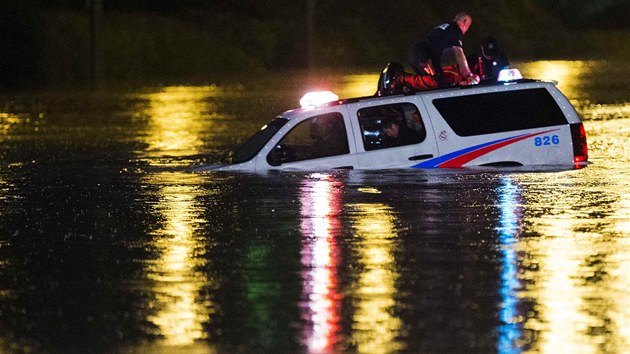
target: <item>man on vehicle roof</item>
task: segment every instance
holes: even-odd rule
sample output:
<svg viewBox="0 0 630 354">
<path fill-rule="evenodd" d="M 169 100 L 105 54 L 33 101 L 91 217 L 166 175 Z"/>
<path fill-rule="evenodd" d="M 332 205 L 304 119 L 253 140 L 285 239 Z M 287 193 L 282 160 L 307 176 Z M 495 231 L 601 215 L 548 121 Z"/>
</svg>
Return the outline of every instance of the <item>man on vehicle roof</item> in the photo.
<svg viewBox="0 0 630 354">
<path fill-rule="evenodd" d="M 409 51 L 408 58 L 411 66 L 417 75 L 431 75 L 435 77 L 438 87 L 445 87 L 450 85 L 445 77 L 442 65 L 442 60 L 445 55 L 453 54 L 458 65 L 460 75 L 474 82 L 479 82 L 478 78 L 469 68 L 463 48 L 463 36 L 468 30 L 472 23 L 472 17 L 461 11 L 454 17 L 453 22 L 441 24 L 437 26 L 421 40 L 416 43 Z"/>
</svg>

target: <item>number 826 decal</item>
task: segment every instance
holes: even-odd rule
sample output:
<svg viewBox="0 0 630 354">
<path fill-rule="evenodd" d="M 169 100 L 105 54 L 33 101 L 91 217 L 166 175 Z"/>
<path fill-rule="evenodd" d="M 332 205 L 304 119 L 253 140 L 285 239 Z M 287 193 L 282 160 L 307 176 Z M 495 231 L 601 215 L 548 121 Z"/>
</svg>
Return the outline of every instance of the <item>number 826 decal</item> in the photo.
<svg viewBox="0 0 630 354">
<path fill-rule="evenodd" d="M 556 145 L 560 143 L 560 139 L 558 135 L 553 135 L 551 136 L 547 136 L 535 137 L 534 140 L 534 144 L 535 146 L 539 146 Z"/>
</svg>

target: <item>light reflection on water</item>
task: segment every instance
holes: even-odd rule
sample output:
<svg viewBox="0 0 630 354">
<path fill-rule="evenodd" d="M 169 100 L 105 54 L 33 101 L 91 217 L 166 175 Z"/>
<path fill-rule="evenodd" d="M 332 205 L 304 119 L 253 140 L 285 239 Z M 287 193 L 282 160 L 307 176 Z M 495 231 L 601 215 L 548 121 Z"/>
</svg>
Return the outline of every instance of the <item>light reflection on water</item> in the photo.
<svg viewBox="0 0 630 354">
<path fill-rule="evenodd" d="M 621 120 L 625 119 L 630 116 L 630 105 L 626 103 L 617 103 L 615 104 L 593 104 L 583 105 L 580 112 L 585 120 Z M 627 123 L 623 125 L 627 130 Z"/>
<path fill-rule="evenodd" d="M 498 329 L 499 336 L 498 353 L 520 353 L 522 349 L 518 342 L 522 340 L 522 326 L 523 316 L 518 310 L 518 301 L 517 292 L 522 286 L 518 278 L 518 256 L 516 245 L 520 237 L 521 225 L 523 216 L 519 188 L 511 179 L 504 177 L 498 191 L 500 214 L 497 229 L 501 246 L 502 260 L 501 285 L 500 289 L 501 301 L 499 316 L 502 323 Z"/>
<path fill-rule="evenodd" d="M 19 115 L 14 113 L 6 112 L 0 112 L 0 132 L 3 134 L 7 134 L 13 126 L 17 125 L 22 124 L 30 119 L 30 116 Z"/>
<path fill-rule="evenodd" d="M 200 181 L 190 174 L 165 172 L 147 175 L 145 183 L 149 185 L 161 186 L 156 196 L 160 199 L 154 204 L 155 213 L 162 219 L 163 228 L 154 231 L 154 243 L 150 246 L 159 252 L 159 258 L 148 262 L 147 267 L 147 277 L 154 286 L 152 290 L 156 297 L 154 307 L 157 312 L 146 319 L 158 327 L 158 335 L 164 338 L 165 344 L 171 346 L 191 345 L 207 336 L 201 326 L 210 320 L 203 302 L 198 299 L 201 288 L 209 281 L 194 268 L 202 265 L 195 261 L 195 250 L 200 248 L 193 228 L 199 221 L 200 206 L 195 204 L 195 195 L 200 193 L 196 184 Z M 214 109 L 205 100 L 210 96 L 216 96 L 220 90 L 214 86 L 208 87 L 167 87 L 158 92 L 147 95 L 148 107 L 140 113 L 149 120 L 143 139 L 147 144 L 146 149 L 141 155 L 148 154 L 148 159 L 150 165 L 164 165 L 163 156 L 177 157 L 195 155 L 200 152 L 202 144 L 200 135 L 209 125 L 198 116 Z"/>
<path fill-rule="evenodd" d="M 500 214 L 497 225 L 502 261 L 499 292 L 500 298 L 497 350 L 502 353 L 537 352 L 596 352 L 609 349 L 630 347 L 628 336 L 630 316 L 627 304 L 628 264 L 623 256 L 616 260 L 606 238 L 609 232 L 626 237 L 630 218 L 627 200 L 622 200 L 613 208 L 617 222 L 598 232 L 580 232 L 580 218 L 588 218 L 588 210 L 573 210 L 582 196 L 570 193 L 530 194 L 526 176 L 517 179 L 504 178 L 497 191 Z M 400 275 L 392 252 L 396 249 L 395 209 L 385 204 L 358 203 L 342 204 L 343 180 L 335 180 L 324 174 L 306 179 L 301 189 L 301 231 L 303 236 L 302 265 L 306 270 L 303 274 L 303 298 L 307 300 L 302 314 L 307 324 L 304 330 L 304 341 L 310 351 L 317 352 L 329 350 L 342 341 L 342 314 L 338 264 L 342 255 L 337 238 L 342 237 L 340 213 L 349 212 L 359 269 L 352 294 L 354 306 L 350 342 L 355 344 L 357 352 L 374 353 L 405 349 L 400 337 L 405 325 L 391 310 L 397 306 L 395 282 Z M 190 237 L 190 230 L 180 229 L 175 233 L 181 235 L 164 239 L 162 263 L 164 270 L 148 273 L 169 274 L 179 279 L 180 286 L 167 291 L 171 283 L 155 289 L 156 294 L 167 294 L 159 301 L 164 309 L 150 319 L 161 328 L 161 333 L 170 344 L 189 344 L 204 337 L 199 324 L 210 319 L 193 299 L 204 279 L 182 264 L 190 255 L 192 245 L 182 238 Z M 195 134 L 203 127 L 199 120 L 184 117 L 208 109 L 198 102 L 204 96 L 178 87 L 179 96 L 161 93 L 151 97 L 151 110 L 147 112 L 153 119 L 147 138 L 149 149 L 163 155 L 200 154 L 201 144 Z M 580 80 L 589 75 L 598 63 L 557 61 L 526 63 L 523 72 L 537 73 L 536 78 L 558 81 L 560 89 L 570 97 L 587 121 L 587 130 L 611 128 L 595 122 L 613 120 L 614 130 L 627 131 L 628 103 L 592 104 L 589 95 L 581 91 Z M 619 142 L 609 137 L 615 135 L 596 132 L 591 138 L 592 159 L 625 157 L 624 133 L 619 135 Z M 342 97 L 371 95 L 377 75 L 353 75 L 345 78 L 340 90 Z M 164 215 L 176 222 L 179 214 L 192 206 L 186 190 L 174 195 L 164 188 L 165 202 L 179 195 L 181 200 Z M 547 175 L 534 180 L 552 180 L 552 185 L 571 186 L 573 177 Z M 546 209 L 537 218 L 527 217 L 527 208 L 533 205 Z M 523 301 L 532 305 L 531 313 L 520 311 Z M 623 190 L 626 186 L 622 181 L 616 190 Z M 522 233 L 537 236 L 522 238 Z M 604 255 L 607 259 L 601 260 L 594 256 Z M 269 320 L 269 313 L 259 319 Z M 176 270 L 168 265 L 182 266 Z M 178 112 L 172 121 L 172 112 Z M 163 232 L 168 235 L 168 226 Z"/>
<path fill-rule="evenodd" d="M 145 183 L 163 186 L 157 193 L 158 200 L 153 204 L 154 212 L 161 218 L 160 227 L 152 232 L 154 236 L 152 244 L 144 246 L 158 251 L 158 259 L 146 261 L 146 270 L 147 278 L 152 286 L 151 292 L 155 295 L 155 303 L 149 306 L 155 309 L 155 314 L 148 316 L 147 320 L 156 325 L 158 329 L 157 334 L 164 339 L 165 344 L 169 346 L 191 345 L 207 336 L 201 325 L 211 321 L 209 310 L 213 307 L 199 298 L 202 287 L 208 286 L 209 279 L 197 269 L 204 266 L 205 259 L 197 257 L 198 250 L 203 247 L 195 231 L 199 227 L 201 207 L 194 199 L 201 192 L 196 184 L 200 181 L 194 175 L 188 174 L 166 172 L 149 178 Z"/>
<path fill-rule="evenodd" d="M 137 112 L 136 117 L 148 120 L 145 134 L 141 135 L 146 145 L 139 153 L 152 165 L 159 165 L 164 164 L 163 157 L 185 157 L 199 154 L 203 145 L 201 137 L 211 126 L 211 121 L 202 119 L 209 112 L 215 112 L 217 108 L 206 99 L 219 95 L 221 91 L 217 86 L 195 87 L 178 86 L 174 87 L 166 87 L 157 92 L 145 95 L 148 102 L 147 107 Z"/>
<path fill-rule="evenodd" d="M 398 338 L 402 329 L 402 320 L 393 314 L 391 310 L 397 306 L 395 298 L 397 292 L 395 284 L 399 275 L 393 253 L 397 243 L 395 226 L 396 218 L 391 207 L 377 203 L 356 203 L 347 206 L 351 216 L 351 221 L 355 234 L 358 261 L 362 270 L 358 275 L 355 293 L 355 312 L 353 316 L 352 339 L 357 345 L 357 352 L 362 353 L 386 353 L 404 349 L 404 345 L 399 342 Z"/>
<path fill-rule="evenodd" d="M 587 181 L 573 175 L 530 176 L 526 175 L 519 178 L 521 184 L 525 185 L 523 195 L 527 212 L 524 220 L 529 224 L 525 231 L 533 236 L 522 239 L 517 246 L 524 268 L 520 278 L 528 284 L 516 295 L 535 303 L 532 316 L 528 315 L 524 326 L 527 331 L 537 333 L 537 339 L 532 346 L 533 351 L 549 353 L 561 351 L 580 352 L 613 352 L 630 345 L 627 338 L 629 313 L 627 289 L 630 285 L 627 272 L 630 262 L 627 256 L 629 231 L 627 227 L 628 207 L 627 182 L 606 184 L 606 192 L 590 186 Z M 557 186 L 557 190 L 551 192 L 541 185 L 547 183 Z M 599 167 L 589 168 L 581 172 L 587 175 Z M 598 173 L 609 173 L 604 170 Z"/>
<path fill-rule="evenodd" d="M 498 313 L 497 350 L 502 353 L 539 352 L 597 352 L 629 347 L 630 316 L 627 290 L 630 286 L 628 257 L 615 256 L 616 247 L 627 248 L 630 214 L 626 180 L 609 180 L 613 185 L 611 191 L 620 191 L 620 199 L 611 207 L 610 224 L 593 227 L 589 215 L 593 206 L 578 193 L 567 193 L 557 190 L 539 192 L 530 183 L 541 183 L 571 190 L 583 187 L 574 179 L 591 174 L 592 167 L 581 171 L 558 175 L 503 177 L 497 191 L 500 214 L 496 227 L 500 243 L 501 264 Z M 405 348 L 404 333 L 405 323 L 391 310 L 402 305 L 395 299 L 397 279 L 403 274 L 397 268 L 393 250 L 398 249 L 395 207 L 380 203 L 342 202 L 344 182 L 323 174 L 305 179 L 300 191 L 300 227 L 303 237 L 301 255 L 304 306 L 301 315 L 306 322 L 303 333 L 304 342 L 310 352 L 328 351 L 348 341 L 361 353 L 389 352 Z M 185 225 L 197 218 L 187 210 L 194 210 L 192 194 L 199 193 L 190 185 L 181 186 L 173 180 L 174 186 L 165 186 L 161 193 L 165 207 L 158 208 L 167 221 L 156 245 L 163 256 L 148 271 L 149 278 L 156 281 L 157 314 L 148 319 L 158 326 L 167 343 L 174 345 L 189 344 L 207 337 L 201 328 L 201 323 L 210 321 L 207 309 L 201 308 L 195 297 L 206 278 L 194 272 L 191 253 L 194 247 L 191 230 Z M 547 61 L 522 64 L 526 76 L 558 81 L 560 89 L 568 95 L 586 120 L 593 162 L 602 164 L 606 159 L 625 160 L 629 103 L 592 104 L 592 96 L 582 90 L 581 80 L 587 80 L 600 64 L 596 62 Z M 147 129 L 147 150 L 157 155 L 184 156 L 202 153 L 199 131 L 207 128 L 202 120 L 193 116 L 209 109 L 203 101 L 208 91 L 181 87 L 150 95 L 151 106 L 146 112 L 152 119 Z M 341 216 L 348 212 L 358 267 L 352 287 L 353 309 L 349 339 L 344 339 L 339 275 L 343 253 L 338 240 L 343 237 Z M 378 74 L 345 76 L 339 87 L 340 97 L 371 96 Z M 271 309 L 267 308 L 257 320 L 270 321 Z M 146 183 L 162 185 L 165 181 Z M 249 298 L 263 305 L 259 298 Z"/>
<path fill-rule="evenodd" d="M 348 75 L 344 77 L 344 81 L 342 86 L 340 89 L 339 96 L 343 98 L 352 97 L 362 97 L 374 95 L 376 91 L 375 83 L 378 82 L 379 74 L 365 74 L 363 75 Z"/>
<path fill-rule="evenodd" d="M 568 97 L 575 99 L 583 99 L 586 93 L 581 88 L 580 82 L 586 79 L 592 73 L 593 69 L 601 64 L 596 61 L 536 61 L 514 65 L 522 70 L 523 77 L 549 81 L 556 81 L 560 90 Z"/>
<path fill-rule="evenodd" d="M 83 222 L 86 230 L 115 239 L 122 234 L 97 228 L 102 224 L 129 229 L 122 221 L 107 219 L 127 201 L 129 210 L 142 206 L 154 221 L 143 227 L 148 237 L 131 243 L 144 250 L 131 261 L 142 269 L 123 274 L 107 286 L 142 294 L 129 307 L 76 314 L 94 321 L 104 318 L 138 317 L 132 342 L 154 342 L 156 346 L 140 344 L 136 351 L 189 350 L 208 352 L 222 347 L 236 351 L 333 352 L 341 350 L 364 353 L 412 351 L 416 348 L 509 353 L 560 352 L 624 352 L 630 350 L 630 174 L 627 151 L 630 134 L 630 102 L 619 86 L 607 92 L 602 70 L 621 70 L 600 61 L 541 61 L 516 64 L 526 76 L 556 81 L 585 120 L 592 164 L 583 170 L 533 173 L 524 172 L 424 171 L 365 172 L 353 171 L 343 174 L 196 175 L 180 169 L 232 145 L 272 117 L 266 95 L 291 96 L 297 83 L 275 90 L 260 90 L 228 106 L 224 86 L 176 86 L 138 93 L 122 111 L 106 112 L 105 124 L 87 135 L 74 134 L 73 125 L 86 125 L 67 112 L 0 111 L 4 145 L 0 149 L 6 161 L 0 170 L 0 213 L 3 217 L 0 264 L 0 347 L 19 347 L 22 339 L 51 343 L 33 334 L 35 326 L 14 320 L 24 313 L 55 313 L 72 330 L 79 328 L 67 314 L 73 311 L 53 301 L 41 311 L 28 305 L 39 301 L 17 301 L 14 294 L 43 290 L 29 270 L 47 259 L 67 262 L 64 251 L 69 246 L 92 245 L 92 237 L 73 243 L 70 231 Z M 331 86 L 342 98 L 372 95 L 379 73 L 340 76 Z M 63 242 L 46 241 L 44 256 L 28 254 L 33 230 L 21 224 L 35 224 L 48 217 L 63 236 Z M 80 164 L 95 159 L 85 147 L 97 147 L 95 155 L 101 156 L 98 143 L 113 141 L 123 145 L 131 140 L 134 144 L 98 166 Z M 64 189 L 77 189 L 80 196 L 52 202 L 40 196 L 42 192 Z M 52 131 L 64 131 L 75 139 L 60 148 Z M 76 210 L 77 200 L 93 200 L 98 210 Z M 103 269 L 115 269 L 128 259 L 104 259 Z M 488 283 L 470 284 L 470 273 L 489 278 Z M 79 278 L 85 282 L 102 277 L 87 270 Z M 130 223 L 143 225 L 151 218 L 134 215 Z M 213 277 L 208 271 L 226 268 L 224 277 Z M 18 285 L 15 274 L 23 274 L 24 263 L 26 285 Z M 45 153 L 36 164 L 29 149 Z M 217 253 L 204 253 L 212 237 Z M 439 297 L 432 292 L 438 286 L 448 290 Z M 448 258 L 442 263 L 429 263 L 437 256 Z M 24 250 L 14 251 L 27 234 Z M 283 101 L 275 113 L 292 107 Z M 115 202 L 108 204 L 102 200 L 111 193 Z M 426 331 L 439 337 L 413 336 Z M 426 317 L 409 319 L 408 311 Z M 476 289 L 462 297 L 461 288 Z M 433 322 L 449 325 L 431 330 Z M 121 116 L 129 122 L 110 121 Z M 461 316 L 443 319 L 444 313 Z M 69 168 L 58 162 L 71 160 Z M 419 263 L 428 269 L 409 267 Z"/>
<path fill-rule="evenodd" d="M 341 197 L 343 184 L 326 174 L 318 174 L 306 180 L 300 192 L 301 218 L 301 231 L 304 238 L 301 254 L 302 264 L 305 270 L 303 277 L 303 297 L 307 303 L 304 307 L 303 317 L 308 322 L 305 331 L 305 341 L 309 350 L 315 352 L 322 352 L 331 349 L 337 342 L 341 325 L 341 308 L 340 303 L 341 295 L 337 280 L 337 263 L 340 256 L 339 244 L 336 238 L 341 234 L 339 217 L 342 207 Z"/>
<path fill-rule="evenodd" d="M 589 150 L 591 156 L 590 161 L 604 168 L 612 167 L 617 164 L 625 164 L 630 161 L 630 155 L 628 151 L 630 144 L 630 113 L 624 119 L 614 119 L 603 121 L 587 121 L 584 123 L 588 136 L 587 135 Z M 616 174 L 608 178 L 619 178 Z M 626 105 L 630 108 L 630 102 Z"/>
</svg>

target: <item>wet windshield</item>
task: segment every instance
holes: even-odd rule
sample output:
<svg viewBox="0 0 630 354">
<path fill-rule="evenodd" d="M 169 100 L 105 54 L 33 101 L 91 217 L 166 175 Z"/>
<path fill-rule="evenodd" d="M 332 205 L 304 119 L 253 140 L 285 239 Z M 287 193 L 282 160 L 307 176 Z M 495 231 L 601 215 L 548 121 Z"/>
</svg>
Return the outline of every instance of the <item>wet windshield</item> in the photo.
<svg viewBox="0 0 630 354">
<path fill-rule="evenodd" d="M 267 142 L 282 126 L 289 121 L 285 118 L 277 117 L 263 127 L 246 141 L 244 144 L 234 151 L 230 151 L 223 161 L 225 163 L 233 164 L 245 162 L 253 158 L 262 148 Z"/>
</svg>

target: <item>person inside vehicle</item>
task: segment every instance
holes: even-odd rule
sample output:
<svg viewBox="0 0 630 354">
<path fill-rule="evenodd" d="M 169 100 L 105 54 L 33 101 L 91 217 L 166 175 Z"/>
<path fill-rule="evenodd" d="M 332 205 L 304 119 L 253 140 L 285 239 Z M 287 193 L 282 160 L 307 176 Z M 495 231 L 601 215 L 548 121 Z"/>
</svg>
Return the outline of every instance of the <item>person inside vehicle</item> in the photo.
<svg viewBox="0 0 630 354">
<path fill-rule="evenodd" d="M 486 82 L 496 82 L 500 71 L 509 67 L 509 62 L 507 56 L 500 50 L 496 39 L 492 37 L 487 37 L 482 40 L 479 53 L 475 53 L 467 58 L 469 66 L 473 72 L 479 76 L 481 81 Z"/>
<path fill-rule="evenodd" d="M 408 54 L 408 59 L 411 66 L 417 75 L 422 76 L 430 75 L 435 78 L 436 87 L 446 87 L 452 84 L 445 76 L 442 66 L 442 62 L 445 57 L 449 55 L 453 55 L 455 59 L 460 76 L 469 82 L 478 82 L 478 77 L 469 68 L 463 48 L 463 37 L 470 27 L 472 23 L 472 17 L 463 12 L 459 12 L 454 18 L 452 22 L 438 25 L 428 34 L 422 39 L 412 46 Z M 403 78 L 405 83 L 413 87 L 417 83 L 417 79 L 410 75 L 404 75 Z"/>
<path fill-rule="evenodd" d="M 406 124 L 400 122 L 395 117 L 389 116 L 383 117 L 381 129 L 385 138 L 383 142 L 383 147 L 393 147 L 414 144 L 421 142 L 421 137 L 418 132 L 407 127 Z"/>
</svg>

